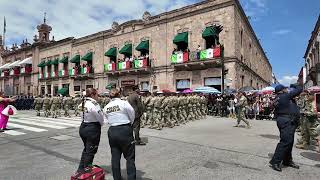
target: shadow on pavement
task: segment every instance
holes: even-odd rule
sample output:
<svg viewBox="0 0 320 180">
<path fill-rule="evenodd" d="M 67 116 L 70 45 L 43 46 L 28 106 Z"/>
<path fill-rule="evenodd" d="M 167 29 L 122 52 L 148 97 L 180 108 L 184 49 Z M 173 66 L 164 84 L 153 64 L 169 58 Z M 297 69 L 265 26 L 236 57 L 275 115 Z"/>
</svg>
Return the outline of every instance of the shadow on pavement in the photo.
<svg viewBox="0 0 320 180">
<path fill-rule="evenodd" d="M 149 178 L 145 178 L 142 176 L 146 173 L 140 170 L 136 170 L 137 179 L 140 180 L 153 180 Z M 112 176 L 112 170 L 111 166 L 103 166 L 105 165 L 99 167 L 103 168 L 107 173 L 107 174 L 111 174 Z M 127 179 L 127 173 L 126 169 L 122 169 L 121 172 L 122 178 Z"/>
<path fill-rule="evenodd" d="M 261 134 L 260 136 L 265 138 L 279 140 L 280 139 L 278 135 L 266 134 Z"/>
</svg>

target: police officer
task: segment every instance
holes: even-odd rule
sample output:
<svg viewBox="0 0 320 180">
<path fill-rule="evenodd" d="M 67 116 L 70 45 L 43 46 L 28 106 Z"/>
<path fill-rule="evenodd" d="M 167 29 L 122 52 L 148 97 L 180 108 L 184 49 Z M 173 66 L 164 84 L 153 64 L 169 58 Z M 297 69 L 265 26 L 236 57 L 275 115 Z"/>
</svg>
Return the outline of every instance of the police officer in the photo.
<svg viewBox="0 0 320 180">
<path fill-rule="evenodd" d="M 141 117 L 144 111 L 144 109 L 141 98 L 138 94 L 139 90 L 137 87 L 133 87 L 132 90 L 129 95 L 127 100 L 133 108 L 135 112 L 135 116 L 134 125 L 133 123 L 135 137 L 136 145 L 146 145 L 145 143 L 141 141 L 139 131 L 140 133 Z"/>
<path fill-rule="evenodd" d="M 294 85 L 290 86 L 294 89 L 288 93 L 288 88 L 280 84 L 276 86 L 275 91 L 277 96 L 274 102 L 273 102 L 275 110 L 274 111 L 277 123 L 278 128 L 280 132 L 280 141 L 277 146 L 273 157 L 270 162 L 271 168 L 277 171 L 282 171 L 281 164 L 298 169 L 300 167 L 294 163 L 292 159 L 292 149 L 294 141 L 294 136 L 298 123 L 300 114 L 299 109 L 294 99 L 297 96 L 302 92 L 302 88 Z"/>
<path fill-rule="evenodd" d="M 79 166 L 77 172 L 82 172 L 86 168 L 92 165 L 94 157 L 98 149 L 101 133 L 101 127 L 104 123 L 104 120 L 103 113 L 99 105 L 96 100 L 98 99 L 98 94 L 97 90 L 92 88 L 88 88 L 86 91 L 86 94 L 81 105 L 82 111 L 83 112 L 82 117 L 82 122 L 79 131 L 80 136 L 84 144 L 84 148 L 82 154 Z"/>
<path fill-rule="evenodd" d="M 121 174 L 120 163 L 122 153 L 127 161 L 127 174 L 128 180 L 136 180 L 135 153 L 135 145 L 134 141 L 132 124 L 134 123 L 135 116 L 135 112 L 131 105 L 126 101 L 120 99 L 120 91 L 117 89 L 112 89 L 110 92 L 111 102 L 108 103 L 103 110 L 108 123 L 110 127 L 108 131 L 109 144 L 111 149 L 112 160 L 112 171 L 114 180 L 122 180 Z"/>
</svg>

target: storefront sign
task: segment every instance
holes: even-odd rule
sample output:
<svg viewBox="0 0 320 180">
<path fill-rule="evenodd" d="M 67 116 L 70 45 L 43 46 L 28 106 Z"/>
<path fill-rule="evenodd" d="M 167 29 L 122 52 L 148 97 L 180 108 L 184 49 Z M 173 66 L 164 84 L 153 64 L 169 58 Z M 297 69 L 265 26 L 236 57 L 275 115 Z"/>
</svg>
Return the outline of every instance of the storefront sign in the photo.
<svg viewBox="0 0 320 180">
<path fill-rule="evenodd" d="M 121 81 L 121 86 L 130 86 L 135 85 L 135 80 L 128 80 L 124 81 Z"/>
</svg>

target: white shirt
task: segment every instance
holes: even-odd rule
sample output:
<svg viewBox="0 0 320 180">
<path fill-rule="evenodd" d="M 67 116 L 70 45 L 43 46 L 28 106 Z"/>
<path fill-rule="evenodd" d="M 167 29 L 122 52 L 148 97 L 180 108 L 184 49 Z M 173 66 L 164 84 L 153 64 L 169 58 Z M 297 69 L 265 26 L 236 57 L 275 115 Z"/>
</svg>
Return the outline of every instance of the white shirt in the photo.
<svg viewBox="0 0 320 180">
<path fill-rule="evenodd" d="M 84 111 L 84 115 L 82 115 L 82 118 L 83 122 L 87 123 L 94 122 L 98 122 L 102 125 L 104 124 L 104 120 L 103 113 L 101 109 L 99 104 L 94 99 L 90 98 L 86 97 L 88 98 L 85 98 Z M 82 104 L 78 106 L 81 108 L 82 108 Z"/>
<path fill-rule="evenodd" d="M 126 101 L 122 100 L 119 98 L 114 98 L 104 107 L 103 111 L 108 124 L 111 126 L 116 126 L 126 124 L 131 124 L 133 123 L 135 118 L 135 114 L 134 110 L 130 104 Z"/>
</svg>

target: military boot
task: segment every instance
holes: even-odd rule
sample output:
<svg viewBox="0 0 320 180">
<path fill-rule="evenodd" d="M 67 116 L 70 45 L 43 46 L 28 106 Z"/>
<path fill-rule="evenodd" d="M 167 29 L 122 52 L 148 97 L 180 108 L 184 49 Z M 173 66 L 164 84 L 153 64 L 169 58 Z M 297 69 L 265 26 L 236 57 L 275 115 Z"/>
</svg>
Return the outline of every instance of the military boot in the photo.
<svg viewBox="0 0 320 180">
<path fill-rule="evenodd" d="M 305 143 L 301 143 L 303 144 L 296 144 L 295 147 L 299 149 L 308 149 L 308 145 Z"/>
</svg>

